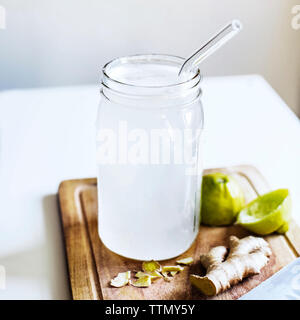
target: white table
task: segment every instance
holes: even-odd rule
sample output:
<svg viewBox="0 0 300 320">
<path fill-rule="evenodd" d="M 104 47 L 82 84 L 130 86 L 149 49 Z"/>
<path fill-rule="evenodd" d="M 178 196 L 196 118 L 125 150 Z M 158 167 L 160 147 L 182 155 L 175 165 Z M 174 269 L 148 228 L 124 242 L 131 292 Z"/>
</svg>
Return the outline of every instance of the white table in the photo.
<svg viewBox="0 0 300 320">
<path fill-rule="evenodd" d="M 28 90 L 14 90 L 0 93 L 0 262 L 6 269 L 6 290 L 0 290 L 0 299 L 66 299 L 70 298 L 61 226 L 59 218 L 56 194 L 60 182 L 65 179 L 87 177 L 92 177 L 96 175 L 94 137 L 93 128 L 99 96 L 99 86 L 70 87 Z M 205 167 L 214 167 L 238 164 L 253 164 L 263 173 L 273 188 L 286 187 L 291 190 L 294 204 L 293 215 L 300 224 L 300 126 L 297 118 L 263 78 L 255 75 L 230 77 L 208 78 L 203 81 L 203 99 L 205 114 L 205 128 L 204 159 Z"/>
</svg>

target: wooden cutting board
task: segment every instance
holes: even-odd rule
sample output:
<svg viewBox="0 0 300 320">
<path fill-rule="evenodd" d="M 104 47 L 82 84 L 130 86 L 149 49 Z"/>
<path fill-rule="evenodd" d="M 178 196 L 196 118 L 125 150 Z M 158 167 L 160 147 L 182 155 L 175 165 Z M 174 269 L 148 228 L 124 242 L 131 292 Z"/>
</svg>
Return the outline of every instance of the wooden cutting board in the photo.
<svg viewBox="0 0 300 320">
<path fill-rule="evenodd" d="M 97 181 L 94 177 L 90 179 L 70 180 L 61 182 L 59 189 L 59 198 L 70 281 L 73 299 L 79 300 L 96 299 L 207 299 L 189 284 L 189 274 L 194 273 L 198 274 L 202 272 L 199 262 L 199 254 L 206 253 L 212 246 L 223 245 L 228 245 L 228 237 L 233 234 L 241 238 L 250 234 L 239 226 L 221 227 L 213 227 L 201 226 L 197 239 L 189 250 L 180 257 L 194 256 L 194 263 L 176 276 L 169 282 L 160 279 L 147 288 L 138 288 L 131 286 L 126 286 L 122 288 L 111 288 L 108 282 L 118 274 L 127 270 L 136 271 L 141 270 L 141 262 L 130 260 L 113 253 L 105 247 L 98 236 L 97 223 Z M 271 247 L 273 254 L 267 266 L 263 268 L 261 274 L 250 277 L 229 290 L 210 299 L 236 299 L 246 293 L 300 255 L 300 228 L 293 222 L 290 229 L 285 235 L 272 235 L 265 237 Z M 269 191 L 270 189 L 261 174 L 252 166 L 236 166 L 234 167 L 205 170 L 204 174 L 217 171 L 233 175 L 239 182 L 244 192 L 247 203 L 258 195 Z M 162 265 L 173 265 L 178 258 L 161 262 Z"/>
</svg>

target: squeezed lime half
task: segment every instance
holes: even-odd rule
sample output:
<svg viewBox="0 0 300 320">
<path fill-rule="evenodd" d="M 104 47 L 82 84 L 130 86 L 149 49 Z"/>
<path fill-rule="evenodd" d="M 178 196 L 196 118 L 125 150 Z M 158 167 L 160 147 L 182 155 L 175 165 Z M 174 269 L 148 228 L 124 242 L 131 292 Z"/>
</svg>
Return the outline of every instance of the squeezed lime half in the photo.
<svg viewBox="0 0 300 320">
<path fill-rule="evenodd" d="M 238 213 L 237 223 L 247 229 L 257 234 L 262 235 L 266 235 L 272 233 L 276 231 L 279 233 L 284 233 L 288 230 L 291 217 L 291 198 L 288 189 L 279 189 L 258 197 L 241 210 L 239 214 Z"/>
</svg>

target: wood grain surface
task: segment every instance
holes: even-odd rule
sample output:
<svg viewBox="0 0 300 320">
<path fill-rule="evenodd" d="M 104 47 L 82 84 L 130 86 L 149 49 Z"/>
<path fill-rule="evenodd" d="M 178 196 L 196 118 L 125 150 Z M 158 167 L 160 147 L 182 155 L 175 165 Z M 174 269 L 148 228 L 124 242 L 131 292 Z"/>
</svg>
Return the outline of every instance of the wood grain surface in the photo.
<svg viewBox="0 0 300 320">
<path fill-rule="evenodd" d="M 231 234 L 241 238 L 250 234 L 239 226 L 221 227 L 213 227 L 201 226 L 197 238 L 189 250 L 179 257 L 193 256 L 194 263 L 178 274 L 169 282 L 160 279 L 147 288 L 138 288 L 131 286 L 126 286 L 122 288 L 112 288 L 109 283 L 117 274 L 128 270 L 135 271 L 141 270 L 141 262 L 122 257 L 112 252 L 104 246 L 98 235 L 97 200 L 97 181 L 94 177 L 90 179 L 68 180 L 61 183 L 59 189 L 59 197 L 70 281 L 73 299 L 79 300 L 102 299 L 198 299 L 207 299 L 189 284 L 189 273 L 203 274 L 203 270 L 198 262 L 200 254 L 205 253 L 212 247 L 218 245 L 228 245 L 228 239 Z M 300 255 L 300 228 L 293 222 L 286 235 L 272 235 L 265 237 L 272 249 L 273 254 L 268 264 L 259 275 L 252 276 L 227 291 L 209 299 L 236 299 L 246 293 Z M 241 185 L 247 202 L 262 194 L 271 190 L 260 173 L 253 166 L 237 166 L 228 168 L 221 168 L 205 170 L 204 174 L 218 171 L 233 175 Z M 161 261 L 162 265 L 175 264 L 176 259 Z"/>
</svg>

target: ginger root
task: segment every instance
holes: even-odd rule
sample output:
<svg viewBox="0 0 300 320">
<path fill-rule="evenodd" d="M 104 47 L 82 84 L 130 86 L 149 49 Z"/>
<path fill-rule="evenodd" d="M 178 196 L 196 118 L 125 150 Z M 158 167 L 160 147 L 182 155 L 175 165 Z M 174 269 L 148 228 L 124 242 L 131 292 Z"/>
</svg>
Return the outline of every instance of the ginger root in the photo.
<svg viewBox="0 0 300 320">
<path fill-rule="evenodd" d="M 250 236 L 240 239 L 232 235 L 229 239 L 229 252 L 227 257 L 227 248 L 223 246 L 214 247 L 206 254 L 200 256 L 200 261 L 206 270 L 206 275 L 203 277 L 196 275 L 191 275 L 190 278 L 191 283 L 201 291 L 205 296 L 213 296 L 228 289 L 248 276 L 260 273 L 260 270 L 268 263 L 271 251 L 267 242 L 262 238 Z"/>
</svg>

